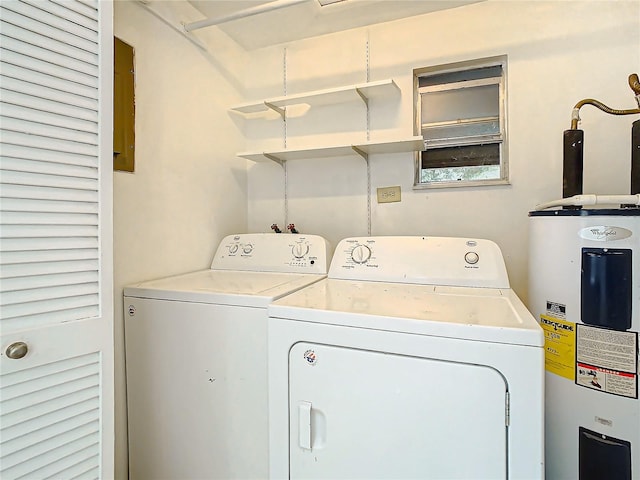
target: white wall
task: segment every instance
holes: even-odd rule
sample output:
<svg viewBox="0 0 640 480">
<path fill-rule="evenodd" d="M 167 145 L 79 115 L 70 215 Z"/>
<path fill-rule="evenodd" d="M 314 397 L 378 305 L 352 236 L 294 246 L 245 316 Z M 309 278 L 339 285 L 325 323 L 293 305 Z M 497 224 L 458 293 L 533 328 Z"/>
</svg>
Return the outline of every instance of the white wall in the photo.
<svg viewBox="0 0 640 480">
<path fill-rule="evenodd" d="M 131 283 L 182 272 L 208 268 L 215 248 L 224 235 L 247 230 L 247 194 L 245 162 L 234 157 L 241 144 L 240 132 L 227 113 L 228 105 L 242 100 L 235 85 L 233 72 L 217 63 L 228 51 L 218 52 L 217 57 L 208 56 L 135 2 L 115 2 L 115 35 L 134 47 L 136 88 L 136 160 L 135 173 L 114 172 L 114 208 L 116 364 L 116 479 L 127 479 L 127 459 L 122 287 Z M 179 3 L 169 5 L 155 4 L 155 8 L 179 8 Z M 225 66 L 235 68 L 232 61 Z"/>
<path fill-rule="evenodd" d="M 287 94 L 366 81 L 366 41 L 370 43 L 370 81 L 393 78 L 401 89 L 401 99 L 371 102 L 371 140 L 413 135 L 413 103 L 412 74 L 413 68 L 508 54 L 508 121 L 510 186 L 413 190 L 414 158 L 412 154 L 375 155 L 371 157 L 372 203 L 372 235 L 406 234 L 484 237 L 496 241 L 503 250 L 513 287 L 526 301 L 527 285 L 528 211 L 537 204 L 561 197 L 562 173 L 562 133 L 570 127 L 571 108 L 582 98 L 593 97 L 615 108 L 632 108 L 636 106 L 626 77 L 640 69 L 640 4 L 636 1 L 491 1 L 251 52 L 251 74 L 247 76 L 248 100 L 284 94 L 284 54 L 286 49 Z M 363 159 L 356 157 L 290 161 L 287 166 L 288 217 L 302 232 L 322 234 L 334 243 L 349 235 L 367 235 L 366 167 Z M 631 117 L 613 117 L 588 106 L 581 110 L 585 135 L 585 193 L 629 193 Z M 338 107 L 321 107 L 301 115 L 295 112 L 287 122 L 287 146 L 364 140 L 366 123 L 364 105 L 356 103 Z M 272 222 L 284 225 L 284 171 L 279 165 L 256 163 L 249 168 L 249 231 L 268 231 Z M 281 148 L 283 140 L 282 122 L 274 115 L 244 121 L 246 150 L 260 150 L 263 146 Z M 375 188 L 394 185 L 402 187 L 402 203 L 376 204 Z"/>
</svg>

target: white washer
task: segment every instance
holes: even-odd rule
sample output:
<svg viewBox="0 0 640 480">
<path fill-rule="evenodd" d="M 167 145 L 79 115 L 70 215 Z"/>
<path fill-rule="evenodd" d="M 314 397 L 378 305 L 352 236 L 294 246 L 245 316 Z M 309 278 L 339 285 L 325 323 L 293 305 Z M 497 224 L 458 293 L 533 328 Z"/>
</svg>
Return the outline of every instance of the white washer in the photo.
<svg viewBox="0 0 640 480">
<path fill-rule="evenodd" d="M 271 301 L 318 281 L 327 275 L 329 252 L 327 241 L 317 235 L 243 234 L 226 237 L 218 247 L 211 269 L 143 283 L 125 288 L 124 295 L 130 474 L 131 479 L 250 479 L 267 478 L 268 472 L 267 306 Z"/>
<path fill-rule="evenodd" d="M 422 237 L 366 237 L 345 239 L 337 246 L 327 278 L 269 305 L 270 474 L 272 479 L 543 479 L 544 368 L 543 331 L 510 287 L 502 255 L 495 242 L 477 239 Z"/>
</svg>

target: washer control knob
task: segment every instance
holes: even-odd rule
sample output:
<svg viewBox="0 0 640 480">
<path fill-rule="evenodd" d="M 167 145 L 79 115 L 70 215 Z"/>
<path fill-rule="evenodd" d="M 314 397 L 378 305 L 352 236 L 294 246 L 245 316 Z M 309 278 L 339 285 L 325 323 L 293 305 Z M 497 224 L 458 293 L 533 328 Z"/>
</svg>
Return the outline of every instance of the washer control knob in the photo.
<svg viewBox="0 0 640 480">
<path fill-rule="evenodd" d="M 364 264 L 369 260 L 371 256 L 371 252 L 370 248 L 365 245 L 358 245 L 351 251 L 351 257 L 354 262 L 360 264 Z"/>
<path fill-rule="evenodd" d="M 231 254 L 236 254 L 239 248 L 238 244 L 234 244 L 229 247 L 229 253 Z"/>
<path fill-rule="evenodd" d="M 308 244 L 296 243 L 292 248 L 292 253 L 294 257 L 299 259 L 304 257 L 309 251 L 309 247 Z"/>
<path fill-rule="evenodd" d="M 464 258 L 467 264 L 473 264 L 471 265 L 478 263 L 479 259 L 479 255 L 475 252 L 471 251 L 465 254 Z"/>
<path fill-rule="evenodd" d="M 253 245 L 251 244 L 244 244 L 242 248 L 244 254 L 249 254 L 251 253 L 253 249 Z"/>
</svg>

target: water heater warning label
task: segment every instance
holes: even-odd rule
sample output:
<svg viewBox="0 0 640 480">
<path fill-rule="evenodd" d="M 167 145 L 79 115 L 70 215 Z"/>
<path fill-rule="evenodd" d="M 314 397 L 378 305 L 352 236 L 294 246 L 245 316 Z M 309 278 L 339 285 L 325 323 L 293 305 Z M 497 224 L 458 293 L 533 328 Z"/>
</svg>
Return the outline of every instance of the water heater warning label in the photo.
<svg viewBox="0 0 640 480">
<path fill-rule="evenodd" d="M 566 305 L 557 302 L 547 301 L 546 304 L 547 311 L 547 315 L 558 318 L 566 319 Z"/>
<path fill-rule="evenodd" d="M 575 330 L 576 324 L 562 319 L 553 317 L 549 315 L 540 315 L 540 325 L 544 331 L 545 339 L 545 370 L 573 381 L 575 380 L 575 347 L 576 339 Z"/>
<path fill-rule="evenodd" d="M 575 383 L 582 386 L 607 393 L 632 398 L 638 398 L 638 387 L 637 383 L 638 369 L 636 357 L 638 349 L 638 332 L 622 332 L 579 324 L 576 337 L 576 378 Z"/>
</svg>

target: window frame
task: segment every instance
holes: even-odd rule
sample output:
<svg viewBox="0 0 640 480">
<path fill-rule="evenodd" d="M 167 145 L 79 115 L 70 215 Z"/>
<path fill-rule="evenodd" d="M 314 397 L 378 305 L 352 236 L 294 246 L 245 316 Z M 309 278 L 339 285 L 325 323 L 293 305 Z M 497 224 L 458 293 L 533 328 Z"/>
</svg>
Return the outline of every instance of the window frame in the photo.
<svg viewBox="0 0 640 480">
<path fill-rule="evenodd" d="M 414 189 L 427 189 L 440 188 L 509 185 L 508 139 L 507 128 L 508 123 L 507 114 L 507 55 L 414 69 L 414 105 L 415 135 L 422 135 L 423 130 L 422 115 L 422 93 L 450 91 L 466 88 L 490 85 L 498 85 L 498 108 L 499 134 L 481 134 L 458 138 L 432 141 L 425 140 L 425 148 L 428 142 L 431 147 L 450 147 L 495 144 L 499 144 L 499 155 L 500 177 L 495 179 L 477 180 L 466 180 L 431 182 L 422 182 L 422 151 L 415 152 L 415 160 Z M 471 80 L 443 83 L 420 87 L 419 83 L 421 77 L 450 74 L 458 72 L 481 69 L 490 67 L 501 67 L 501 75 Z M 482 119 L 469 118 L 468 124 Z M 437 127 L 437 122 L 431 124 Z"/>
</svg>

